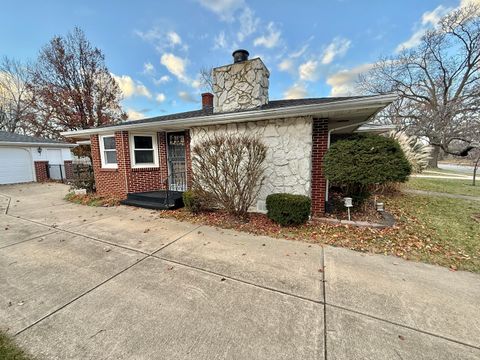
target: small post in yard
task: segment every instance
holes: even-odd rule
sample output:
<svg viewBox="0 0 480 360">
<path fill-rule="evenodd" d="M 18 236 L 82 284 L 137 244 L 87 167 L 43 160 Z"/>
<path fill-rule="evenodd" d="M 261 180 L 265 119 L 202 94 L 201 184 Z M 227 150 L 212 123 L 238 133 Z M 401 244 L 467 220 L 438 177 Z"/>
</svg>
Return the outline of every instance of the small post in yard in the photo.
<svg viewBox="0 0 480 360">
<path fill-rule="evenodd" d="M 350 208 L 353 207 L 352 198 L 350 197 L 345 197 L 344 200 L 344 204 L 346 208 L 347 206 L 348 217 L 349 222 L 351 219 Z"/>
</svg>

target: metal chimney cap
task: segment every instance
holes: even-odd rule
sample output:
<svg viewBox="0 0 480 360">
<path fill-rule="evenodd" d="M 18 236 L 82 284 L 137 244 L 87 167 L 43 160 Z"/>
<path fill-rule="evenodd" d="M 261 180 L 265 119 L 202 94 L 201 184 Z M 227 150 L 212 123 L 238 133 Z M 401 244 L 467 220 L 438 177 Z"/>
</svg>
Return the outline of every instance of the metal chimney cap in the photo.
<svg viewBox="0 0 480 360">
<path fill-rule="evenodd" d="M 236 63 L 248 60 L 249 53 L 247 50 L 241 49 L 237 49 L 239 50 L 235 50 L 232 54 L 234 62 L 235 63 Z"/>
</svg>

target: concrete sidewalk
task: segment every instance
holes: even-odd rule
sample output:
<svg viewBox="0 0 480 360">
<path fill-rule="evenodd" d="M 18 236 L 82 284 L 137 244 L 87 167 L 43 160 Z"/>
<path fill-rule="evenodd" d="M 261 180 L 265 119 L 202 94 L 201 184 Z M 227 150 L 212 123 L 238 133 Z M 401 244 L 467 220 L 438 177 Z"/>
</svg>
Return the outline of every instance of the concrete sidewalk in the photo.
<svg viewBox="0 0 480 360">
<path fill-rule="evenodd" d="M 58 184 L 0 186 L 0 211 L 8 211 L 0 216 L 0 327 L 15 336 L 20 345 L 42 359 L 369 359 L 480 359 L 480 276 L 378 255 L 367 255 L 343 249 L 269 238 L 159 218 L 154 211 L 124 207 L 94 208 L 68 203 L 62 200 L 68 188 Z"/>
</svg>

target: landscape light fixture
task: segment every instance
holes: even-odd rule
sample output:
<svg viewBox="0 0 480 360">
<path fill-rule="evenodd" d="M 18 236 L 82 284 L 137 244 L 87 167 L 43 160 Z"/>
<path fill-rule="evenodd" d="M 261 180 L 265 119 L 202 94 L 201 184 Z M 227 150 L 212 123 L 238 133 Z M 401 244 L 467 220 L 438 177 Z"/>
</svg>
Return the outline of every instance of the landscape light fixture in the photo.
<svg viewBox="0 0 480 360">
<path fill-rule="evenodd" d="M 344 200 L 344 206 L 347 207 L 348 217 L 349 222 L 351 219 L 350 208 L 353 207 L 352 198 L 350 197 L 345 197 Z"/>
</svg>

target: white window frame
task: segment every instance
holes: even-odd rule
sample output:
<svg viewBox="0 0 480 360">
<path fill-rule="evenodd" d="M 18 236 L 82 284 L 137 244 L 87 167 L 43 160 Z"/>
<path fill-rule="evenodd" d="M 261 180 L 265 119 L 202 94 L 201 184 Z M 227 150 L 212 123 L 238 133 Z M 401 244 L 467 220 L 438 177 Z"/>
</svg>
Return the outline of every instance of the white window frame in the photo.
<svg viewBox="0 0 480 360">
<path fill-rule="evenodd" d="M 131 168 L 159 168 L 159 163 L 158 144 L 157 133 L 129 133 L 129 146 L 130 150 Z M 148 136 L 152 138 L 153 154 L 153 163 L 149 163 L 135 164 L 135 148 L 134 137 L 136 136 L 140 136 L 144 137 Z M 148 150 L 146 149 L 137 149 L 140 150 Z"/>
<path fill-rule="evenodd" d="M 119 168 L 118 167 L 118 152 L 116 147 L 116 143 L 115 134 L 107 134 L 103 135 L 100 135 L 99 138 L 100 151 L 101 165 L 102 168 L 115 169 Z M 103 139 L 106 138 L 110 138 L 108 137 L 113 137 L 115 140 L 115 150 L 117 157 L 117 163 L 106 163 L 106 161 L 104 153 L 106 151 L 113 151 L 113 149 L 105 149 L 104 147 L 104 143 Z"/>
</svg>

